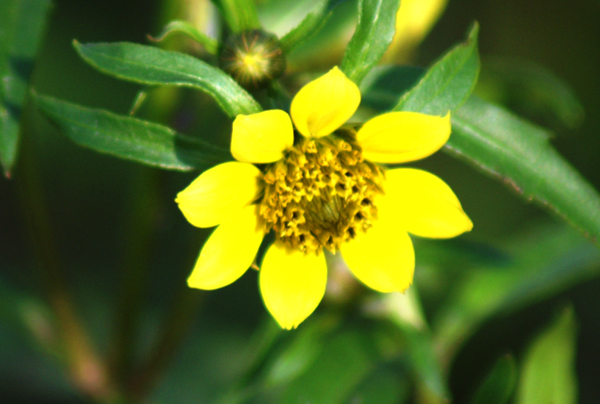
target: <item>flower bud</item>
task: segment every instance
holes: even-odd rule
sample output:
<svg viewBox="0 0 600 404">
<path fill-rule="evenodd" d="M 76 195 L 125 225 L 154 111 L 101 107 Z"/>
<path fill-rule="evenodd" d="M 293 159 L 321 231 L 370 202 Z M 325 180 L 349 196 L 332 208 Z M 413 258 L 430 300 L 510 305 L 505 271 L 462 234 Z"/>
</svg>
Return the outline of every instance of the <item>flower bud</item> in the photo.
<svg viewBox="0 0 600 404">
<path fill-rule="evenodd" d="M 280 77 L 285 72 L 286 62 L 279 40 L 275 35 L 259 30 L 250 30 L 241 33 L 231 35 L 227 40 L 220 54 L 219 67 L 233 77 L 239 84 L 248 89 L 257 89 L 263 87 L 271 81 Z"/>
</svg>

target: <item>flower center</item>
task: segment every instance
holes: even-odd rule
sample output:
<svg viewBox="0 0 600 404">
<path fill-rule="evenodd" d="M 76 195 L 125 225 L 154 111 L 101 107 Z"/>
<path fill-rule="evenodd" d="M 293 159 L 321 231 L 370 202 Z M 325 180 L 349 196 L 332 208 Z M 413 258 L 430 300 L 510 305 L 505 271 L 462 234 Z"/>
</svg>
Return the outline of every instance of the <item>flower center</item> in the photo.
<svg viewBox="0 0 600 404">
<path fill-rule="evenodd" d="M 373 202 L 376 195 L 382 193 L 383 171 L 377 166 L 363 159 L 361 150 L 355 140 L 355 134 L 352 130 L 343 129 L 330 136 L 314 139 L 302 139 L 285 153 L 284 158 L 268 166 L 264 175 L 265 187 L 264 195 L 260 203 L 259 213 L 266 231 L 273 229 L 277 238 L 290 247 L 307 253 L 320 251 L 323 247 L 334 253 L 345 242 L 356 237 L 357 233 L 367 231 L 377 217 L 377 209 Z"/>
</svg>

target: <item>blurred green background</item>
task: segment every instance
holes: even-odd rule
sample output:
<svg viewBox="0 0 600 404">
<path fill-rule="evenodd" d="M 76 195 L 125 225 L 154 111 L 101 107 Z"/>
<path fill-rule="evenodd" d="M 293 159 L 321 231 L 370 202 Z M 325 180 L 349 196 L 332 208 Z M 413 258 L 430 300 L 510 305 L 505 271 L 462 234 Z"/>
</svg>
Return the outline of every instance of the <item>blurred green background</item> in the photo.
<svg viewBox="0 0 600 404">
<path fill-rule="evenodd" d="M 23 163 L 30 162 L 43 191 L 37 201 L 46 206 L 52 229 L 48 236 L 57 245 L 78 312 L 102 355 L 109 355 L 109 341 L 114 331 L 113 315 L 120 310 L 124 268 L 136 264 L 145 274 L 140 339 L 135 348 L 139 357 L 170 327 L 180 326 L 167 320 L 174 303 L 189 307 L 190 328 L 151 397 L 158 402 L 188 403 L 211 402 L 238 375 L 256 329 L 269 322 L 258 292 L 256 272 L 251 271 L 232 286 L 214 292 L 185 291 L 184 283 L 207 231 L 191 228 L 172 200 L 198 173 L 171 173 L 136 165 L 77 146 L 62 136 L 35 111 L 27 110 L 20 161 L 11 180 L 0 179 L 0 294 L 13 293 L 21 311 L 34 306 L 27 296 L 43 294 L 43 287 L 27 225 L 32 207 L 22 205 L 23 186 L 19 184 Z M 452 45 L 462 40 L 472 20 L 480 22 L 481 84 L 477 92 L 554 131 L 554 147 L 600 190 L 600 116 L 595 112 L 600 110 L 600 1 L 576 0 L 572 2 L 509 0 L 450 0 L 445 12 L 410 62 L 426 67 Z M 140 87 L 99 74 L 78 58 L 71 44 L 73 38 L 81 42 L 129 41 L 148 44 L 146 34 L 157 34 L 166 21 L 169 4 L 161 1 L 122 0 L 96 1 L 55 0 L 34 72 L 33 85 L 38 92 L 90 106 L 126 114 Z M 600 347 L 600 277 L 573 285 L 557 295 L 487 321 L 460 350 L 450 371 L 450 389 L 456 403 L 467 402 L 497 358 L 510 351 L 519 359 L 531 341 L 567 303 L 572 303 L 578 324 L 576 365 L 581 403 L 599 403 Z M 502 184 L 441 153 L 418 165 L 438 174 L 452 186 L 475 225 L 474 230 L 458 240 L 438 242 L 450 248 L 464 249 L 499 260 L 512 259 L 504 247 L 517 239 L 532 243 L 560 221 L 537 206 L 527 203 Z M 10 314 L 14 307 L 0 307 L 0 403 L 76 403 L 87 401 L 72 388 L 57 362 L 29 342 L 26 332 L 12 325 Z M 518 60 L 541 65 L 571 85 L 586 112 L 583 121 L 567 125 L 533 99 L 499 89 L 495 80 L 504 60 Z M 141 116 L 227 146 L 229 133 L 211 130 L 227 121 L 208 98 L 184 89 L 178 92 L 176 113 L 159 115 L 161 94 L 151 96 L 151 105 L 141 111 Z M 461 273 L 460 262 L 448 272 Z M 423 291 L 426 313 L 428 307 L 427 291 Z M 345 4 L 346 14 L 355 6 Z M 417 273 L 420 255 L 417 243 Z"/>
</svg>

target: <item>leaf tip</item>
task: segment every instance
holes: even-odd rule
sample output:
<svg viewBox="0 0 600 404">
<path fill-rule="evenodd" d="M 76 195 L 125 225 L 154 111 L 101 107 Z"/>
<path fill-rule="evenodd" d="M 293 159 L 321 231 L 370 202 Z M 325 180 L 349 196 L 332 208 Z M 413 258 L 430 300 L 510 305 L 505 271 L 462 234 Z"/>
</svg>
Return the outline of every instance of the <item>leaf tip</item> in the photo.
<svg viewBox="0 0 600 404">
<path fill-rule="evenodd" d="M 30 87 L 29 91 L 29 95 L 32 100 L 33 100 L 36 104 L 39 97 L 39 95 L 36 90 L 32 87 Z"/>
<path fill-rule="evenodd" d="M 82 46 L 83 46 L 77 39 L 73 39 L 72 44 L 72 45 L 79 54 L 81 54 Z"/>
<path fill-rule="evenodd" d="M 152 35 L 148 34 L 147 33 L 146 38 L 151 42 L 160 42 L 165 37 L 153 37 Z"/>
<path fill-rule="evenodd" d="M 467 39 L 467 43 L 471 42 L 472 41 L 477 41 L 480 27 L 478 21 L 474 21 L 471 26 Z"/>
</svg>

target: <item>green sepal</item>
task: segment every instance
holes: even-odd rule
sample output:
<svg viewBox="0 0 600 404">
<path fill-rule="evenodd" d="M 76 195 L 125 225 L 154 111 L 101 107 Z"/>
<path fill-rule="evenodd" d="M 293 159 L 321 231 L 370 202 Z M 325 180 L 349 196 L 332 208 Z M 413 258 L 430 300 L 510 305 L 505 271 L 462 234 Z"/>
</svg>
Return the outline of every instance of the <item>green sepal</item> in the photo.
<svg viewBox="0 0 600 404">
<path fill-rule="evenodd" d="M 20 118 L 27 94 L 28 83 L 33 69 L 34 59 L 45 25 L 47 14 L 51 5 L 50 0 L 1 0 L 0 5 L 0 84 L 0 137 L 0 160 L 6 177 L 10 177 L 10 172 L 17 158 L 20 128 Z"/>
<path fill-rule="evenodd" d="M 419 112 L 431 115 L 445 115 L 448 111 L 456 109 L 467 100 L 476 85 L 480 67 L 478 48 L 478 35 L 479 27 L 476 22 L 471 29 L 466 42 L 457 46 L 451 50 L 431 67 L 415 87 L 403 94 L 393 109 L 395 111 L 410 111 Z"/>
<path fill-rule="evenodd" d="M 214 98 L 224 112 L 232 118 L 240 114 L 253 114 L 263 110 L 253 97 L 241 87 L 229 76 L 220 70 L 194 57 L 177 52 L 166 51 L 155 47 L 123 42 L 82 44 L 74 40 L 74 46 L 82 58 L 88 63 L 99 70 L 115 77 L 146 85 L 170 85 L 191 87 L 202 91 Z"/>
<path fill-rule="evenodd" d="M 371 69 L 380 61 L 390 44 L 394 36 L 395 32 L 396 15 L 400 4 L 400 0 L 359 0 L 359 17 L 356 30 L 348 45 L 347 49 L 341 64 L 341 70 L 353 81 L 358 85 Z"/>
<path fill-rule="evenodd" d="M 151 40 L 159 42 L 164 40 L 168 36 L 175 33 L 182 33 L 202 45 L 207 52 L 214 55 L 217 54 L 219 47 L 219 42 L 215 39 L 208 36 L 198 30 L 192 25 L 188 21 L 176 20 L 168 23 L 162 30 L 157 37 L 150 37 Z"/>
<path fill-rule="evenodd" d="M 205 169 L 226 161 L 233 160 L 229 152 L 202 140 L 181 134 L 167 127 L 132 117 L 119 115 L 103 110 L 84 107 L 50 97 L 34 94 L 34 98 L 38 107 L 51 122 L 66 136 L 79 145 L 121 158 L 164 169 L 184 171 L 196 169 Z"/>
</svg>

